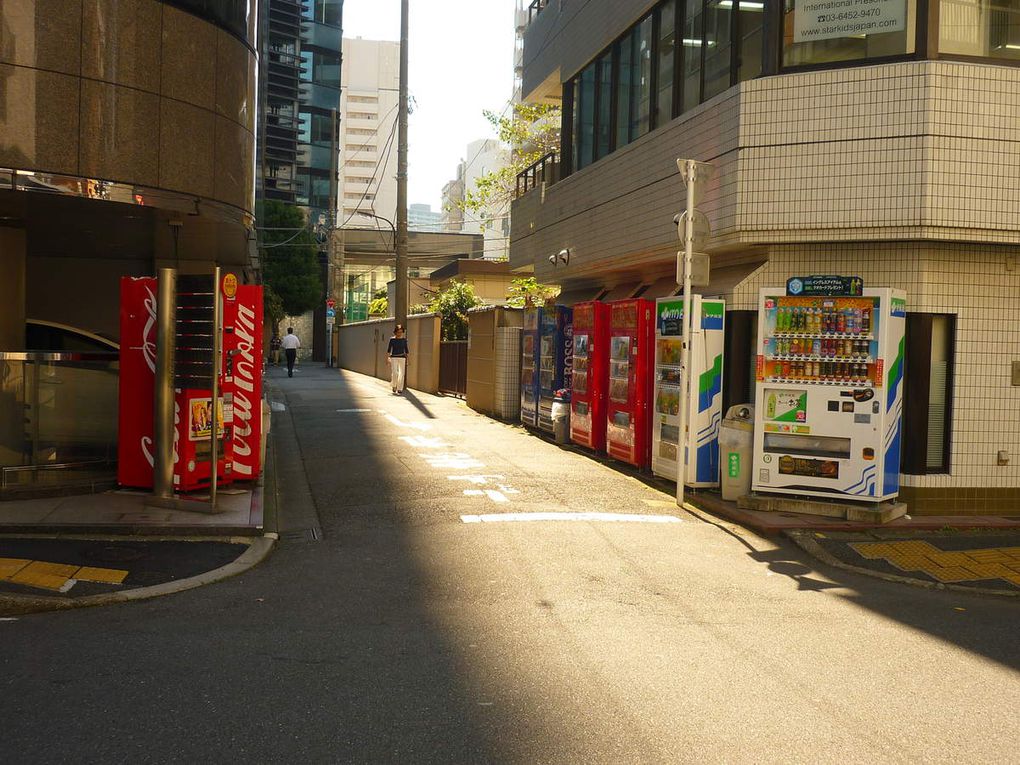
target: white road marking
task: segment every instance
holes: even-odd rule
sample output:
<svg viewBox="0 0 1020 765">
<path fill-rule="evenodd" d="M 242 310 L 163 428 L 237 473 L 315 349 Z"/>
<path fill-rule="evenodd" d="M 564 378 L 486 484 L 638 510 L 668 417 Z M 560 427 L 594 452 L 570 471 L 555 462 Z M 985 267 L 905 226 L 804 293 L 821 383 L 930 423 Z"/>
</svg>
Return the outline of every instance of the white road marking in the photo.
<svg viewBox="0 0 1020 765">
<path fill-rule="evenodd" d="M 673 516 L 659 515 L 644 515 L 609 513 L 583 512 L 579 513 L 563 512 L 537 512 L 535 513 L 511 513 L 480 515 L 462 515 L 461 520 L 465 523 L 495 523 L 518 522 L 555 521 L 592 521 L 638 523 L 675 524 L 683 522 L 678 518 Z"/>
<path fill-rule="evenodd" d="M 502 491 L 487 489 L 483 490 L 479 489 L 468 489 L 463 492 L 465 496 L 486 496 L 491 500 L 498 503 L 504 503 L 509 502 L 509 500 Z"/>
<path fill-rule="evenodd" d="M 505 480 L 505 476 L 492 474 L 494 475 L 473 475 L 447 476 L 448 480 L 453 481 L 466 481 L 478 485 L 483 485 L 489 482 L 489 479 L 501 480 Z"/>
<path fill-rule="evenodd" d="M 405 422 L 383 410 L 379 410 L 380 413 L 393 424 L 399 427 L 416 429 L 422 431 L 427 431 L 432 429 L 432 425 L 425 422 Z"/>
<path fill-rule="evenodd" d="M 371 409 L 359 408 L 352 408 L 348 409 L 339 409 L 335 411 L 341 413 L 367 413 L 372 411 Z"/>
<path fill-rule="evenodd" d="M 485 464 L 473 458 L 468 454 L 456 452 L 444 453 L 422 455 L 425 460 L 434 468 L 465 469 L 484 467 Z"/>
<path fill-rule="evenodd" d="M 437 437 L 431 438 L 423 436 L 402 436 L 398 438 L 411 446 L 418 449 L 430 449 L 449 448 L 452 446 L 445 442 L 440 438 Z"/>
<path fill-rule="evenodd" d="M 0 617 L 0 622 L 13 622 L 18 621 L 18 618 L 14 617 L 2 617 L 1 619 Z"/>
</svg>

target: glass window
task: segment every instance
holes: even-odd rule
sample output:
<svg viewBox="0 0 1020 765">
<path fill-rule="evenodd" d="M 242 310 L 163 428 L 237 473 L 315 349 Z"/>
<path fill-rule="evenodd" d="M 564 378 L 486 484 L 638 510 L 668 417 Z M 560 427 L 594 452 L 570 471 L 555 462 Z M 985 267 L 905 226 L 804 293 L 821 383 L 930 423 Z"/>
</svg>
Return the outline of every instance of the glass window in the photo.
<svg viewBox="0 0 1020 765">
<path fill-rule="evenodd" d="M 302 50 L 301 55 L 301 79 L 305 81 L 337 88 L 340 88 L 340 55 L 326 53 L 314 50 Z"/>
<path fill-rule="evenodd" d="M 607 53 L 598 62 L 598 106 L 596 160 L 605 156 L 611 151 L 612 127 L 612 55 Z"/>
<path fill-rule="evenodd" d="M 305 0 L 308 4 L 303 7 L 302 13 L 303 17 L 311 21 L 329 24 L 335 26 L 341 26 L 342 16 L 342 0 L 316 0 L 312 2 L 309 0 Z"/>
<path fill-rule="evenodd" d="M 1020 60 L 1020 0 L 941 0 L 939 7 L 939 49 L 942 53 L 1004 59 Z"/>
<path fill-rule="evenodd" d="M 755 78 L 761 74 L 762 62 L 762 31 L 764 12 L 764 0 L 740 0 L 738 8 L 738 18 L 740 42 L 739 55 L 738 81 L 743 81 Z"/>
<path fill-rule="evenodd" d="M 616 144 L 617 148 L 624 146 L 630 142 L 631 87 L 632 67 L 632 48 L 631 35 L 628 34 L 616 43 L 616 53 L 618 77 L 617 82 L 617 95 Z"/>
<path fill-rule="evenodd" d="M 650 127 L 652 92 L 651 76 L 652 72 L 652 37 L 653 21 L 650 15 L 635 28 L 633 39 L 634 48 L 633 53 L 634 60 L 633 87 L 634 103 L 632 115 L 631 141 L 649 131 Z"/>
<path fill-rule="evenodd" d="M 676 0 L 668 0 L 659 8 L 659 29 L 657 59 L 657 92 L 655 126 L 659 127 L 669 122 L 673 115 L 673 98 L 676 39 Z"/>
<path fill-rule="evenodd" d="M 783 28 L 783 66 L 793 66 L 885 57 L 913 53 L 915 49 L 916 0 L 863 0 L 858 4 L 830 9 L 831 0 L 785 0 Z"/>
<path fill-rule="evenodd" d="M 707 100 L 729 88 L 731 81 L 731 68 L 732 52 L 731 37 L 733 0 L 708 0 L 705 14 L 704 67 L 704 87 L 703 100 Z"/>
<path fill-rule="evenodd" d="M 701 102 L 701 77 L 703 33 L 703 5 L 702 0 L 686 0 L 685 17 L 684 21 L 682 46 L 683 54 L 683 111 L 687 111 Z"/>
<path fill-rule="evenodd" d="M 905 359 L 909 372 L 904 379 L 903 451 L 901 455 L 901 471 L 908 474 L 947 473 L 950 468 L 950 457 L 955 326 L 955 316 L 947 314 L 908 313 L 906 322 Z"/>
<path fill-rule="evenodd" d="M 578 134 L 574 137 L 579 149 L 575 169 L 580 169 L 591 163 L 593 158 L 592 154 L 594 138 L 595 102 L 595 65 L 590 65 L 582 73 L 579 79 L 580 83 L 580 103 L 574 103 L 579 116 Z"/>
</svg>

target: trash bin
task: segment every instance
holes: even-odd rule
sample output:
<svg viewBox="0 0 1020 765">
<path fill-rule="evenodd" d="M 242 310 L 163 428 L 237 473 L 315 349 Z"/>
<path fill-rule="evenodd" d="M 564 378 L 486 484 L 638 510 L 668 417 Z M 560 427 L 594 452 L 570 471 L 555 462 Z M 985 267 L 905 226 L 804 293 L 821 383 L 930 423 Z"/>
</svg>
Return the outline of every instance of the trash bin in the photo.
<svg viewBox="0 0 1020 765">
<path fill-rule="evenodd" d="M 721 424 L 718 441 L 720 452 L 721 484 L 722 499 L 729 501 L 734 501 L 750 492 L 754 418 L 754 407 L 748 404 L 730 406 Z"/>
<path fill-rule="evenodd" d="M 570 413 L 571 391 L 566 389 L 560 389 L 555 392 L 553 400 L 552 409 L 553 430 L 556 443 L 567 444 L 570 440 Z"/>
</svg>

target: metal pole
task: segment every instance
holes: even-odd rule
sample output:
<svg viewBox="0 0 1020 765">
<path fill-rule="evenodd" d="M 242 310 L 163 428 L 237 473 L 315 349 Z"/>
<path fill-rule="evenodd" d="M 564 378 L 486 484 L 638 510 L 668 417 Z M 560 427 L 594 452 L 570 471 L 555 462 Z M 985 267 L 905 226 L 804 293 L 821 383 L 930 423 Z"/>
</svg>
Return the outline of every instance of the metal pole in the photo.
<svg viewBox="0 0 1020 765">
<path fill-rule="evenodd" d="M 694 160 L 686 160 L 685 165 L 686 189 L 687 195 L 684 233 L 683 292 L 681 383 L 679 415 L 679 439 L 677 455 L 677 481 L 676 498 L 678 506 L 683 507 L 688 455 L 688 411 L 690 404 L 690 381 L 691 301 L 691 267 L 693 251 L 696 176 L 698 163 Z"/>
<path fill-rule="evenodd" d="M 408 308 L 407 260 L 408 238 L 407 193 L 408 119 L 408 0 L 401 0 L 401 34 L 399 88 L 398 135 L 397 206 L 397 218 L 395 251 L 396 271 L 395 299 L 394 314 L 398 323 L 406 325 Z"/>
<path fill-rule="evenodd" d="M 218 438 L 219 434 L 218 421 L 219 378 L 221 365 L 222 341 L 222 313 L 223 307 L 220 288 L 221 273 L 219 265 L 214 269 L 213 288 L 213 356 L 211 398 L 212 415 L 211 420 L 210 446 L 211 466 L 210 493 L 210 503 L 212 508 L 216 508 L 218 474 Z"/>
<path fill-rule="evenodd" d="M 162 267 L 158 272 L 157 301 L 156 310 L 157 320 L 154 401 L 154 457 L 153 496 L 162 499 L 172 499 L 174 494 L 173 480 L 174 402 L 173 384 L 175 347 L 175 335 L 176 269 Z"/>
</svg>

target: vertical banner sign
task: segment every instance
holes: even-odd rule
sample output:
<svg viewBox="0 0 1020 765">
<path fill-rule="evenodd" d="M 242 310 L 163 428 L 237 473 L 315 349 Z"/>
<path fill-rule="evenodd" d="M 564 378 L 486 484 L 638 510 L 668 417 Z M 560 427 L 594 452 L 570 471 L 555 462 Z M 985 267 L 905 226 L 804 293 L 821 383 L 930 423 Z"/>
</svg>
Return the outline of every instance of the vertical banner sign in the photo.
<svg viewBox="0 0 1020 765">
<path fill-rule="evenodd" d="M 254 285 L 235 285 L 236 295 L 224 301 L 224 348 L 231 360 L 229 364 L 232 369 L 233 383 L 233 473 L 235 480 L 251 481 L 257 479 L 261 471 L 262 399 L 263 321 L 263 287 Z"/>
<path fill-rule="evenodd" d="M 123 486 L 151 488 L 153 484 L 154 443 L 154 417 L 153 406 L 155 386 L 157 313 L 157 280 L 152 277 L 122 277 L 120 287 L 120 369 L 118 443 L 118 483 Z"/>
</svg>

